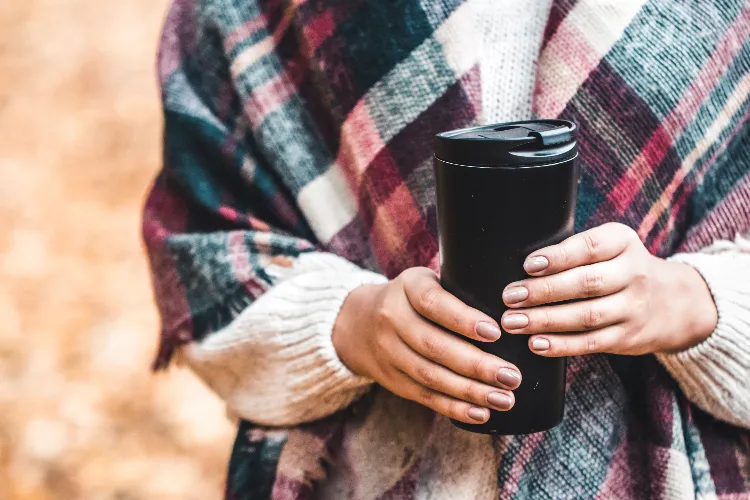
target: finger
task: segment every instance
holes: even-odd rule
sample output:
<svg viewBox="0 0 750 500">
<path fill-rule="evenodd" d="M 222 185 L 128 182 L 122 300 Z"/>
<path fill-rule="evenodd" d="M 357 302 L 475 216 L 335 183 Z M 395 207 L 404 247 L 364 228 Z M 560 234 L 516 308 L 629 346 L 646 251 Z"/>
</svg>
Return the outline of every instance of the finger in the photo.
<svg viewBox="0 0 750 500">
<path fill-rule="evenodd" d="M 517 367 L 498 357 L 482 351 L 477 347 L 421 319 L 421 323 L 415 321 L 409 328 L 398 332 L 404 342 L 412 349 L 426 358 L 460 375 L 498 387 L 512 390 L 518 387 L 522 380 L 521 374 Z"/>
<path fill-rule="evenodd" d="M 532 253 L 524 263 L 524 268 L 529 275 L 536 276 L 549 275 L 584 265 L 609 260 L 622 253 L 629 244 L 639 240 L 634 230 L 622 224 L 616 223 L 608 223 L 572 236 L 558 244 L 546 247 Z"/>
<path fill-rule="evenodd" d="M 401 344 L 394 354 L 394 366 L 407 375 L 422 386 L 453 398 L 472 403 L 479 406 L 491 408 L 501 411 L 508 411 L 513 405 L 515 400 L 512 392 L 500 389 L 460 375 L 419 355 L 405 344 Z"/>
<path fill-rule="evenodd" d="M 449 418 L 469 424 L 477 424 L 486 422 L 489 418 L 489 410 L 485 408 L 454 398 L 420 385 L 403 372 L 398 372 L 392 376 L 394 387 L 385 387 L 397 395 L 421 404 Z"/>
<path fill-rule="evenodd" d="M 408 299 L 412 306 L 419 314 L 445 328 L 469 338 L 483 342 L 495 341 L 500 337 L 501 331 L 495 321 L 487 315 L 465 304 L 457 298 L 442 288 L 434 272 L 428 269 L 424 268 L 404 274 L 404 287 Z"/>
<path fill-rule="evenodd" d="M 612 260 L 604 262 L 575 268 L 553 275 L 533 278 L 509 284 L 503 292 L 503 300 L 508 307 L 515 308 L 523 308 L 575 299 L 593 298 L 612 294 L 620 291 L 627 287 L 632 277 L 632 270 L 623 265 L 617 260 Z"/>
<path fill-rule="evenodd" d="M 530 337 L 529 346 L 533 353 L 546 357 L 553 357 L 574 356 L 597 353 L 618 353 L 624 337 L 624 328 L 618 324 L 596 330 L 579 334 L 537 335 Z"/>
<path fill-rule="evenodd" d="M 517 334 L 532 334 L 566 332 L 580 332 L 598 329 L 624 321 L 627 317 L 627 308 L 622 293 L 601 298 L 567 304 L 518 310 L 509 310 L 502 317 L 501 324 L 508 333 Z"/>
</svg>

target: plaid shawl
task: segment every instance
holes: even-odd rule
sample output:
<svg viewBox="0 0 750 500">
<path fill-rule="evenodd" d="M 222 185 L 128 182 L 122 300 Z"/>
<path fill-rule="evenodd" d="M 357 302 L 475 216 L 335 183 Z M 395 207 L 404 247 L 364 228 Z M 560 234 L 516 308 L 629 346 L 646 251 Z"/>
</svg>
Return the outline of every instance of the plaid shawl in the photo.
<svg viewBox="0 0 750 500">
<path fill-rule="evenodd" d="M 219 329 L 275 282 L 265 268 L 274 258 L 323 249 L 391 277 L 410 266 L 436 266 L 437 252 L 433 176 L 431 164 L 432 137 L 436 132 L 482 122 L 480 76 L 465 0 L 175 0 L 166 22 L 159 62 L 165 117 L 164 164 L 145 207 L 144 228 L 163 325 L 162 344 L 156 366 L 165 366 L 175 347 Z M 552 9 L 539 62 L 535 99 L 536 116 L 565 118 L 578 123 L 582 176 L 576 226 L 579 231 L 614 219 L 636 228 L 650 251 L 660 256 L 697 249 L 750 227 L 750 140 L 748 129 L 750 82 L 750 5 L 742 0 L 639 0 L 619 1 L 557 0 Z M 498 481 L 503 498 L 639 498 L 668 496 L 670 463 L 689 461 L 696 496 L 707 498 L 750 498 L 750 433 L 717 421 L 691 404 L 653 357 L 590 356 L 573 359 L 568 374 L 568 400 L 564 422 L 548 432 L 502 439 Z M 287 474 L 277 463 L 286 443 L 306 449 L 312 463 L 334 453 L 349 409 L 316 423 L 289 430 L 267 430 L 242 421 L 230 464 L 227 498 L 310 498 L 315 482 Z M 418 462 L 386 498 L 412 498 Z"/>
</svg>

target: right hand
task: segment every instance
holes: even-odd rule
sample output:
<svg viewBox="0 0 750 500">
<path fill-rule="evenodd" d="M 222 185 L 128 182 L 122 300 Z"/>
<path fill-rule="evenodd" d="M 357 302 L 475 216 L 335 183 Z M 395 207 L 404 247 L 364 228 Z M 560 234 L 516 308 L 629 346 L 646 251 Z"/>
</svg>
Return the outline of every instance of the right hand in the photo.
<svg viewBox="0 0 750 500">
<path fill-rule="evenodd" d="M 482 342 L 496 341 L 501 333 L 496 322 L 485 314 L 468 306 L 442 288 L 434 272 L 426 268 L 410 268 L 386 284 L 361 286 L 350 293 L 343 305 L 333 329 L 333 344 L 341 360 L 354 373 L 372 379 L 396 395 L 422 404 L 452 419 L 471 424 L 485 423 L 489 417 L 489 408 L 505 412 L 514 405 L 513 390 L 520 385 L 521 376 L 517 367 L 480 349 L 446 330 Z"/>
</svg>

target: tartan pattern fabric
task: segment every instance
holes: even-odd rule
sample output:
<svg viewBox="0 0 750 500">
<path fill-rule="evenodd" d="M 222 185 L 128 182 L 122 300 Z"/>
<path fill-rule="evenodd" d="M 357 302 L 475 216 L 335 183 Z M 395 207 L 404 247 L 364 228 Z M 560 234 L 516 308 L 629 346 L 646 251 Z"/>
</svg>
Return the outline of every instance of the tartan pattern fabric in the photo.
<svg viewBox="0 0 750 500">
<path fill-rule="evenodd" d="M 267 265 L 317 250 L 331 251 L 363 267 L 392 277 L 410 266 L 438 267 L 431 138 L 439 131 L 482 123 L 480 70 L 474 50 L 469 0 L 346 0 L 175 0 L 166 22 L 158 63 L 165 115 L 164 164 L 146 203 L 143 228 L 163 324 L 157 367 L 165 367 L 175 348 L 219 329 L 276 283 Z M 578 123 L 582 173 L 576 227 L 580 230 L 615 220 L 635 228 L 651 252 L 663 256 L 702 248 L 717 238 L 729 238 L 750 228 L 750 6 L 745 0 L 629 0 L 625 1 L 557 0 L 553 6 L 538 67 L 534 109 L 537 116 L 567 118 Z M 564 422 L 550 432 L 499 439 L 498 483 L 502 498 L 613 498 L 680 497 L 682 489 L 671 474 L 675 461 L 689 461 L 694 495 L 705 498 L 750 498 L 750 433 L 717 421 L 690 404 L 654 357 L 589 356 L 572 360 L 568 375 L 568 400 Z M 226 498 L 311 498 L 319 465 L 337 448 L 342 423 L 353 408 L 296 429 L 270 431 L 242 422 L 231 458 Z M 286 445 L 305 449 L 311 472 L 306 477 L 278 465 Z M 419 462 L 385 497 L 413 498 Z"/>
</svg>

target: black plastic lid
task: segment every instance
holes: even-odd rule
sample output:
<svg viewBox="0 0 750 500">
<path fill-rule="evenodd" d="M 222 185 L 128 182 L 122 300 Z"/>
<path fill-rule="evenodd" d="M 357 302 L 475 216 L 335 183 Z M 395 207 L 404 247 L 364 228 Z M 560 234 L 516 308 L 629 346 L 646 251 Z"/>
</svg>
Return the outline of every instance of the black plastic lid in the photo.
<svg viewBox="0 0 750 500">
<path fill-rule="evenodd" d="M 436 134 L 435 156 L 443 161 L 464 165 L 487 166 L 528 166 L 555 163 L 572 159 L 577 155 L 575 135 L 576 127 L 573 122 L 561 120 L 532 120 L 497 124 L 461 129 Z"/>
</svg>

